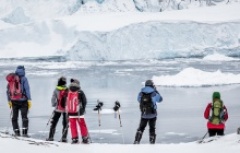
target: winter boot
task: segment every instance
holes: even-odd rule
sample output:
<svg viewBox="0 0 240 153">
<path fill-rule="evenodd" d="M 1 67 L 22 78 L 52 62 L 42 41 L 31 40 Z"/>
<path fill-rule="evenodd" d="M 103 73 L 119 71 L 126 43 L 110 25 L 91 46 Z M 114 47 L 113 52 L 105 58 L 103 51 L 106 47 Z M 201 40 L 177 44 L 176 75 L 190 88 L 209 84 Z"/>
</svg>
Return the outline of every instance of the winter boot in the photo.
<svg viewBox="0 0 240 153">
<path fill-rule="evenodd" d="M 19 129 L 14 129 L 14 136 L 20 136 L 20 132 Z"/>
<path fill-rule="evenodd" d="M 134 144 L 139 144 L 141 140 L 142 136 L 142 132 L 141 131 L 137 131 L 136 136 L 135 134 L 135 139 Z"/>
<path fill-rule="evenodd" d="M 89 139 L 86 135 L 85 137 L 82 137 L 82 143 L 85 144 L 89 144 L 90 142 L 89 143 Z"/>
<path fill-rule="evenodd" d="M 62 138 L 59 142 L 62 142 L 67 143 L 67 139 L 66 138 Z"/>
<path fill-rule="evenodd" d="M 155 144 L 156 136 L 156 134 L 150 134 L 149 140 L 150 142 L 150 144 Z"/>
<path fill-rule="evenodd" d="M 72 138 L 72 140 L 71 144 L 75 144 L 79 143 L 78 138 Z"/>
<path fill-rule="evenodd" d="M 28 129 L 27 128 L 23 128 L 22 133 L 22 137 L 24 137 L 29 138 L 30 136 L 28 134 Z"/>
<path fill-rule="evenodd" d="M 54 139 L 55 129 L 50 129 L 49 136 L 46 140 L 47 141 L 54 141 Z"/>
</svg>

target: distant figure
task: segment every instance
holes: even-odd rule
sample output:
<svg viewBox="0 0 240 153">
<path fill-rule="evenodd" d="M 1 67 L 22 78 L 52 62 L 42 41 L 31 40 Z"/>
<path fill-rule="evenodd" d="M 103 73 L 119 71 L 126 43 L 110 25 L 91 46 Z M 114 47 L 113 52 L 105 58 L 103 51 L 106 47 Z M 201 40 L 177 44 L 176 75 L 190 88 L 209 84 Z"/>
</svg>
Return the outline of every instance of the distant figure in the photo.
<svg viewBox="0 0 240 153">
<path fill-rule="evenodd" d="M 71 79 L 71 83 L 69 87 L 69 89 L 66 106 L 66 111 L 68 115 L 69 119 L 71 132 L 72 136 L 72 144 L 74 144 L 79 143 L 78 130 L 79 129 L 80 129 L 82 138 L 82 143 L 86 143 L 85 144 L 89 143 L 88 129 L 87 128 L 84 117 L 86 104 L 87 104 L 87 100 L 85 95 L 83 91 L 80 88 L 80 82 L 76 79 Z"/>
<path fill-rule="evenodd" d="M 12 108 L 12 123 L 13 129 L 15 136 L 21 136 L 18 121 L 19 111 L 21 111 L 22 123 L 22 136 L 25 137 L 29 137 L 28 134 L 28 127 L 29 123 L 28 116 L 28 111 L 31 107 L 31 98 L 30 89 L 29 85 L 28 80 L 25 76 L 25 70 L 24 66 L 18 66 L 15 72 L 16 73 L 12 73 L 8 74 L 6 78 L 8 82 L 7 87 L 7 95 L 8 103 L 11 110 Z"/>
<path fill-rule="evenodd" d="M 204 115 L 205 119 L 209 120 L 208 121 L 207 124 L 208 132 L 210 137 L 217 135 L 222 136 L 224 135 L 225 123 L 226 122 L 228 118 L 228 114 L 226 106 L 224 105 L 222 99 L 221 101 L 221 96 L 219 92 L 214 92 L 212 96 L 212 102 L 208 104 L 205 110 Z"/>
<path fill-rule="evenodd" d="M 62 119 L 62 123 L 63 127 L 62 132 L 62 137 L 60 141 L 61 142 L 67 142 L 68 126 L 68 120 L 67 116 L 65 112 L 65 108 L 67 96 L 66 78 L 62 76 L 62 77 L 59 78 L 58 81 L 57 85 L 53 93 L 51 100 L 52 106 L 56 108 L 55 109 L 53 112 L 51 120 L 51 124 L 49 133 L 49 137 L 45 140 L 50 141 L 54 141 L 54 136 L 56 129 L 57 124 L 61 115 L 63 116 Z"/>
<path fill-rule="evenodd" d="M 162 100 L 162 98 L 158 91 L 156 89 L 154 84 L 152 80 L 147 80 L 145 83 L 145 87 L 141 89 L 141 91 L 138 95 L 138 102 L 140 103 L 141 117 L 140 124 L 138 128 L 136 133 L 135 138 L 134 144 L 139 144 L 141 140 L 142 136 L 143 133 L 148 122 L 149 126 L 149 138 L 150 144 L 155 144 L 156 136 L 155 129 L 157 117 L 157 107 L 156 103 L 158 102 L 159 104 Z"/>
</svg>

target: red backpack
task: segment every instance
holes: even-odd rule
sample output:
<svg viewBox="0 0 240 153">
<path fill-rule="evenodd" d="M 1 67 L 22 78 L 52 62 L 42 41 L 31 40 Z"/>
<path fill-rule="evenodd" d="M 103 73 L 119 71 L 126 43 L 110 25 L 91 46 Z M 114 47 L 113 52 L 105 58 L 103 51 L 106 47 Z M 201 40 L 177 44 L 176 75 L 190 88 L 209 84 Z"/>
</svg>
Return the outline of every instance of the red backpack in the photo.
<svg viewBox="0 0 240 153">
<path fill-rule="evenodd" d="M 79 92 L 77 91 L 74 92 L 70 91 L 68 93 L 66 108 L 66 112 L 69 113 L 78 113 L 79 111 L 80 106 L 79 97 Z"/>
<path fill-rule="evenodd" d="M 65 102 L 67 94 L 67 91 L 65 90 L 59 90 L 59 93 L 57 99 L 57 109 L 60 110 L 64 111 L 65 109 Z"/>
<path fill-rule="evenodd" d="M 11 73 L 6 76 L 6 80 L 8 81 L 8 93 L 10 97 L 10 100 L 19 100 L 24 97 L 22 90 L 23 91 L 22 89 L 20 77 L 14 73 Z"/>
</svg>

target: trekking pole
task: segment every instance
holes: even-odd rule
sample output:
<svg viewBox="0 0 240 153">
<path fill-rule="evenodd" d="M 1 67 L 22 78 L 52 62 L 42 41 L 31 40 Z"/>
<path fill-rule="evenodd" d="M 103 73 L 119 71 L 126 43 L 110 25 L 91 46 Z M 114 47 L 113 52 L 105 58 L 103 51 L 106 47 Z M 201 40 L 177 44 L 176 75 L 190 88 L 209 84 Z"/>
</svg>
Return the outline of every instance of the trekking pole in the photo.
<svg viewBox="0 0 240 153">
<path fill-rule="evenodd" d="M 120 127 L 122 127 L 121 118 L 119 110 L 118 109 L 118 114 L 120 123 Z"/>
<path fill-rule="evenodd" d="M 54 109 L 49 119 L 48 120 L 48 121 L 43 131 L 45 131 L 47 128 L 54 114 L 55 110 Z M 45 134 L 44 136 L 46 136 Z"/>
<path fill-rule="evenodd" d="M 93 110 L 96 111 L 98 111 L 98 117 L 99 131 L 99 135 L 100 133 L 100 129 L 101 123 L 100 112 L 102 105 L 103 107 L 103 102 L 102 102 L 98 100 L 97 99 L 97 104 Z"/>
<path fill-rule="evenodd" d="M 121 106 L 118 100 L 117 102 L 116 100 L 115 105 L 113 108 L 113 109 L 115 112 L 116 113 L 117 112 L 120 124 L 120 127 L 122 127 L 121 118 L 120 114 L 119 109 Z"/>
<path fill-rule="evenodd" d="M 113 110 L 115 111 L 115 115 L 117 112 L 119 120 L 121 129 L 122 139 L 123 145 L 124 143 L 124 138 L 123 134 L 122 125 L 121 119 L 120 112 L 119 110 L 121 106 L 119 101 L 116 101 L 115 103 L 115 107 L 114 105 Z"/>
<path fill-rule="evenodd" d="M 5 133 L 8 134 L 9 134 L 9 129 L 12 117 L 12 114 L 13 112 L 11 108 L 10 115 L 10 116 L 7 129 Z"/>
<path fill-rule="evenodd" d="M 93 110 L 96 111 L 98 111 L 98 118 L 99 126 L 101 126 L 101 121 L 100 116 L 101 118 L 100 112 L 102 108 L 103 104 L 103 102 L 102 102 L 98 100 L 97 99 L 97 104 Z"/>
<path fill-rule="evenodd" d="M 44 129 L 46 129 L 50 122 L 53 116 L 55 111 L 53 109 L 53 111 L 46 125 L 46 128 Z"/>
<path fill-rule="evenodd" d="M 202 143 L 205 137 L 207 136 L 208 132 L 209 131 L 207 131 L 204 136 L 203 136 L 201 140 L 198 141 L 198 143 Z"/>
</svg>

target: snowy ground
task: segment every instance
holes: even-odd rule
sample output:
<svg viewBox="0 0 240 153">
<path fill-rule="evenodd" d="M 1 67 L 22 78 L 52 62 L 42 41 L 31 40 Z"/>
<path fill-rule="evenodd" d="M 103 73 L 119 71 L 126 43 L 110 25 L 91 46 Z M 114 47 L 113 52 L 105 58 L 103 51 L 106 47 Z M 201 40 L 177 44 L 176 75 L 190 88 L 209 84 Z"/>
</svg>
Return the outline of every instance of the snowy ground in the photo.
<svg viewBox="0 0 240 153">
<path fill-rule="evenodd" d="M 120 153 L 127 152 L 127 153 L 131 152 L 138 153 L 154 152 L 177 153 L 199 153 L 208 152 L 227 153 L 225 152 L 234 153 L 238 153 L 240 149 L 240 135 L 234 134 L 230 134 L 211 142 L 205 143 L 200 144 L 196 142 L 187 143 L 173 144 L 160 144 L 152 145 L 148 144 L 142 145 L 134 145 L 128 144 L 130 145 L 112 144 L 91 144 L 87 145 L 83 144 L 76 144 L 74 145 L 55 142 L 53 143 L 57 145 L 41 145 L 37 146 L 25 141 L 10 139 L 12 138 L 0 138 L 0 146 L 1 152 L 14 153 L 32 153 L 34 150 L 34 153 L 64 153 L 68 152 L 75 153 L 83 152 L 92 153 Z M 5 136 L 2 133 L 1 136 Z M 37 140 L 39 142 L 43 142 L 38 140 Z"/>
</svg>

